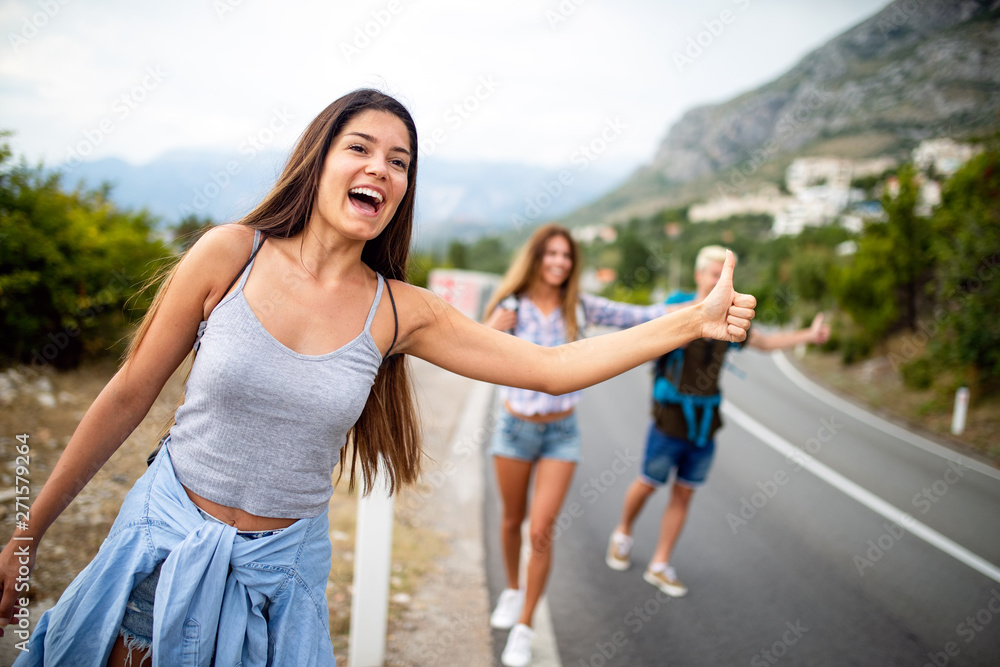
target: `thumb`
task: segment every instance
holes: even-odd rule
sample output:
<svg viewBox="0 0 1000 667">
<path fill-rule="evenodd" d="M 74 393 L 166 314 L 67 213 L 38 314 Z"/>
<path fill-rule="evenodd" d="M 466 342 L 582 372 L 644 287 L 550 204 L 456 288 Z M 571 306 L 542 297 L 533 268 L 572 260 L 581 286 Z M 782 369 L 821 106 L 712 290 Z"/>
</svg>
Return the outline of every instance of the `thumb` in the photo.
<svg viewBox="0 0 1000 667">
<path fill-rule="evenodd" d="M 733 284 L 733 277 L 736 260 L 735 255 L 731 250 L 727 249 L 726 252 L 726 257 L 718 283 L 724 287 L 732 288 Z"/>
<path fill-rule="evenodd" d="M 812 323 L 812 329 L 818 329 L 822 327 L 824 320 L 824 314 L 820 311 L 815 317 Z"/>
</svg>

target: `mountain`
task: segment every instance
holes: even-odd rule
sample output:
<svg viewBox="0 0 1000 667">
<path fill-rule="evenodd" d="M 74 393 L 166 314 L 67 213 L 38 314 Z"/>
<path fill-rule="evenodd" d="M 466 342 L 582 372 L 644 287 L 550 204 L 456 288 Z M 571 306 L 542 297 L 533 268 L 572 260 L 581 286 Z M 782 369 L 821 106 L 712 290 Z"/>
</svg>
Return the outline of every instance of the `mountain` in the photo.
<svg viewBox="0 0 1000 667">
<path fill-rule="evenodd" d="M 427 157 L 420 160 L 415 220 L 415 244 L 426 247 L 439 245 L 455 238 L 470 241 L 487 234 L 499 234 L 517 226 L 519 220 L 530 224 L 562 215 L 591 202 L 620 183 L 628 175 L 625 167 L 614 171 L 593 166 L 583 171 L 576 168 L 549 168 L 518 164 L 456 162 Z M 286 159 L 286 153 L 261 151 L 234 154 L 200 151 L 172 151 L 144 165 L 133 165 L 116 158 L 77 163 L 64 172 L 63 183 L 70 188 L 81 184 L 92 189 L 104 183 L 111 184 L 111 199 L 120 206 L 133 209 L 145 208 L 168 226 L 191 214 L 221 222 L 237 219 L 260 201 L 275 181 Z"/>
<path fill-rule="evenodd" d="M 237 154 L 207 151 L 180 150 L 169 152 L 146 164 L 134 165 L 116 158 L 109 158 L 76 164 L 63 170 L 63 184 L 70 187 L 82 185 L 91 189 L 107 182 L 111 187 L 111 199 L 119 206 L 132 209 L 144 208 L 159 218 L 165 226 L 174 224 L 187 215 L 210 218 L 218 222 L 234 219 L 249 211 L 263 196 L 276 179 L 285 158 L 284 153 L 251 150 Z"/>
<path fill-rule="evenodd" d="M 762 182 L 782 183 L 785 169 L 795 157 L 820 156 L 859 158 L 887 155 L 905 161 L 920 140 L 941 137 L 960 139 L 996 132 L 1000 125 L 1000 0 L 897 0 L 880 12 L 813 51 L 778 79 L 723 103 L 693 108 L 669 129 L 652 162 L 633 173 L 621 187 L 567 217 L 570 223 L 613 222 L 726 194 L 755 190 Z"/>
</svg>

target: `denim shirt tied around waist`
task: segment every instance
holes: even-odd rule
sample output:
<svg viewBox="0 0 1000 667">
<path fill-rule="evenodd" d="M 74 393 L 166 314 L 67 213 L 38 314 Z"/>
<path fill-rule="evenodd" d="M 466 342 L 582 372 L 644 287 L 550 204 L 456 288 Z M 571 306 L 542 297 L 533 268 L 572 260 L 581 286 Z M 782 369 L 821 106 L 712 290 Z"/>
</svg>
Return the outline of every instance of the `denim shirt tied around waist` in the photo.
<svg viewBox="0 0 1000 667">
<path fill-rule="evenodd" d="M 105 665 L 115 642 L 131 589 L 163 562 L 154 604 L 153 666 L 197 665 L 201 666 L 336 665 L 330 637 L 326 589 L 332 557 L 327 513 L 311 519 L 301 519 L 278 533 L 251 540 L 242 539 L 233 526 L 205 520 L 175 477 L 169 454 L 169 442 L 128 494 L 112 529 L 95 557 L 65 591 L 57 604 L 39 619 L 26 652 L 21 653 L 15 665 Z"/>
</svg>

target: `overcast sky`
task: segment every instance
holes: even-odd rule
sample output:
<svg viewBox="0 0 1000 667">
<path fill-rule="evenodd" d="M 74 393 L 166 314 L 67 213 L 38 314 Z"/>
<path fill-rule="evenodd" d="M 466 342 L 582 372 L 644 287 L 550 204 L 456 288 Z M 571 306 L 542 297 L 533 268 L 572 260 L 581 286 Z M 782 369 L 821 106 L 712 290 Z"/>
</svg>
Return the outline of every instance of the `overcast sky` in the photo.
<svg viewBox="0 0 1000 667">
<path fill-rule="evenodd" d="M 373 86 L 397 96 L 411 110 L 419 127 L 422 154 L 457 160 L 520 162 L 551 166 L 568 165 L 580 147 L 602 136 L 609 141 L 601 159 L 635 166 L 649 161 L 670 125 L 693 106 L 724 100 L 775 78 L 813 49 L 885 7 L 888 0 L 616 0 L 507 0 L 489 3 L 454 0 L 358 0 L 354 2 L 234 0 L 143 2 L 108 0 L 3 0 L 0 4 L 0 127 L 16 133 L 11 141 L 17 153 L 53 166 L 75 154 L 88 159 L 115 156 L 140 164 L 175 149 L 236 151 L 255 144 L 285 150 L 318 112 L 337 97 L 357 87 Z"/>
</svg>

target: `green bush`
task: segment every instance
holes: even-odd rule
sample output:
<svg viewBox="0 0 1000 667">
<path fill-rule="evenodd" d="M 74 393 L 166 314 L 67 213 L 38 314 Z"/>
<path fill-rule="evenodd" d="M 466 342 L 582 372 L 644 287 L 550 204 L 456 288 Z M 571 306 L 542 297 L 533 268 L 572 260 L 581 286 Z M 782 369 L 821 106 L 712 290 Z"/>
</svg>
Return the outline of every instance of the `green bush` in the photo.
<svg viewBox="0 0 1000 667">
<path fill-rule="evenodd" d="M 872 349 L 872 344 L 869 338 L 865 336 L 853 336 L 845 339 L 842 346 L 842 360 L 845 365 L 851 365 L 864 359 L 870 356 Z"/>
<path fill-rule="evenodd" d="M 0 341 L 0 363 L 52 364 L 63 369 L 76 366 L 87 356 L 105 353 L 123 339 L 129 323 L 124 311 L 127 302 L 171 253 L 162 242 L 154 239 L 154 219 L 145 212 L 132 213 L 117 210 L 107 197 L 107 189 L 66 191 L 61 187 L 59 174 L 46 173 L 42 166 L 30 167 L 24 161 L 14 164 L 8 143 L 0 144 L 0 322 L 5 333 Z M 148 307 L 148 294 L 135 303 L 136 316 Z"/>
<path fill-rule="evenodd" d="M 910 362 L 900 365 L 900 373 L 905 385 L 911 388 L 921 390 L 928 389 L 933 385 L 935 377 L 933 365 L 931 361 L 925 357 L 920 357 Z"/>
</svg>

